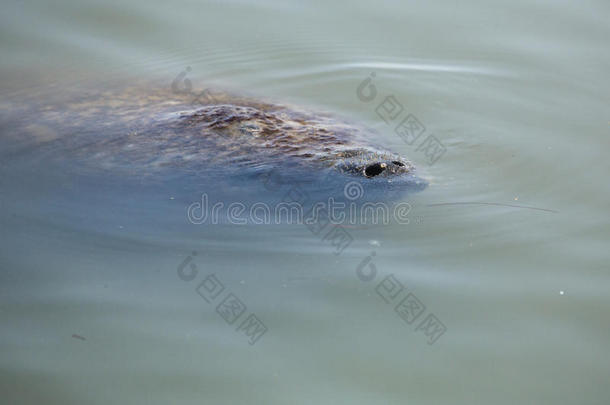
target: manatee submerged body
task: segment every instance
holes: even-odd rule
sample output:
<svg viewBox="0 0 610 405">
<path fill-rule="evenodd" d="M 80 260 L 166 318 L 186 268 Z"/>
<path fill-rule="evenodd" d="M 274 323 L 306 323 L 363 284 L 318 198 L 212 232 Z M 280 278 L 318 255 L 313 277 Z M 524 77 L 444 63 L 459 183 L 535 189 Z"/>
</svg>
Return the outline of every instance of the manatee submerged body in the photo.
<svg viewBox="0 0 610 405">
<path fill-rule="evenodd" d="M 166 88 L 127 86 L 119 91 L 109 90 L 100 92 L 86 91 L 59 96 L 55 100 L 33 99 L 28 103 L 6 105 L 2 118 L 3 132 L 14 134 L 11 150 L 15 153 L 41 145 L 52 158 L 76 162 L 81 171 L 108 171 L 125 176 L 161 177 L 168 173 L 181 173 L 210 178 L 227 176 L 246 177 L 279 167 L 288 179 L 306 178 L 324 173 L 325 178 L 333 176 L 378 184 L 421 188 L 425 183 L 415 176 L 413 165 L 403 157 L 375 145 L 370 140 L 374 134 L 369 130 L 342 121 L 327 114 L 313 113 L 290 107 L 217 91 L 206 91 L 205 95 L 181 94 Z"/>
</svg>

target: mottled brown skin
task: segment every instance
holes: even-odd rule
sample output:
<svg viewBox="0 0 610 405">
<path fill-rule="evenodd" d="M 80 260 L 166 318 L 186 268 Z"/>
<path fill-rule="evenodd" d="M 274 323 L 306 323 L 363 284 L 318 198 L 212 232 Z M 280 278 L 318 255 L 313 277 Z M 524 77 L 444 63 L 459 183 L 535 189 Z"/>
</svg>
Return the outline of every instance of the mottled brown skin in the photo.
<svg viewBox="0 0 610 405">
<path fill-rule="evenodd" d="M 333 168 L 345 174 L 363 178 L 393 178 L 410 173 L 414 167 L 400 156 L 371 145 L 370 132 L 323 114 L 315 114 L 284 106 L 218 92 L 209 92 L 197 95 L 172 92 L 165 89 L 146 89 L 134 86 L 119 91 L 89 92 L 65 96 L 53 102 L 34 100 L 27 110 L 15 104 L 7 107 L 10 112 L 31 118 L 11 121 L 17 132 L 33 140 L 53 145 L 59 153 L 66 153 L 77 158 L 85 166 L 109 169 L 152 172 L 169 168 L 198 171 L 205 167 L 238 169 L 246 167 L 272 166 L 289 161 L 306 170 L 313 171 L 325 168 Z"/>
<path fill-rule="evenodd" d="M 366 177 L 389 176 L 407 173 L 412 169 L 411 165 L 399 156 L 362 144 L 356 141 L 363 136 L 356 127 L 341 123 L 330 118 L 303 113 L 281 107 L 261 104 L 255 105 L 242 103 L 204 106 L 192 112 L 183 113 L 175 123 L 176 130 L 183 134 L 188 133 L 195 137 L 204 137 L 212 142 L 226 160 L 238 159 L 235 162 L 271 162 L 279 160 L 292 159 L 312 168 L 319 167 L 333 167 L 344 172 Z"/>
</svg>

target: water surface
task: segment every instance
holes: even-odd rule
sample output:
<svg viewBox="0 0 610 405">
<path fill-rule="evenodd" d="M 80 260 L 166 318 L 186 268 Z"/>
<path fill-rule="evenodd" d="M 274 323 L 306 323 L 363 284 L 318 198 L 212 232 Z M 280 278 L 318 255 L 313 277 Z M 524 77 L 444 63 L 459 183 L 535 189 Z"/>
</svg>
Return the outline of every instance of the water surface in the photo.
<svg viewBox="0 0 610 405">
<path fill-rule="evenodd" d="M 353 240 L 340 252 L 326 235 L 301 224 L 192 224 L 186 217 L 187 208 L 205 191 L 219 200 L 236 195 L 213 185 L 199 187 L 179 176 L 171 181 L 134 183 L 119 176 L 91 175 L 61 156 L 41 160 L 42 147 L 34 143 L 17 154 L 7 153 L 16 140 L 8 121 L 2 121 L 0 174 L 0 319 L 0 385 L 8 403 L 214 403 L 291 403 L 606 404 L 610 389 L 608 238 L 608 138 L 610 5 L 601 1 L 434 2 L 249 2 L 69 1 L 10 2 L 2 5 L 0 90 L 3 120 L 16 102 L 42 105 L 81 88 L 105 90 L 112 84 L 153 81 L 169 88 L 173 80 L 189 79 L 194 93 L 213 85 L 334 114 L 377 130 L 375 142 L 410 159 L 429 184 L 424 191 L 407 196 L 410 223 L 345 228 Z M 283 183 L 270 191 L 260 183 L 244 194 L 250 199 L 280 200 L 291 186 Z M 238 319 L 226 321 L 216 308 L 231 293 L 245 306 Z M 395 127 L 410 114 L 426 129 L 417 139 L 397 135 Z M 213 273 L 224 289 L 208 303 L 196 288 Z M 419 317 L 402 319 L 395 308 L 407 297 L 420 303 Z M 378 105 L 391 96 L 400 112 L 394 119 L 379 114 Z M 253 313 L 267 331 L 248 337 L 245 321 Z M 373 99 L 359 97 L 358 88 L 369 77 L 377 93 Z M 422 142 L 437 139 L 445 152 L 431 157 Z M 443 323 L 443 334 L 426 329 L 431 319 Z"/>
</svg>

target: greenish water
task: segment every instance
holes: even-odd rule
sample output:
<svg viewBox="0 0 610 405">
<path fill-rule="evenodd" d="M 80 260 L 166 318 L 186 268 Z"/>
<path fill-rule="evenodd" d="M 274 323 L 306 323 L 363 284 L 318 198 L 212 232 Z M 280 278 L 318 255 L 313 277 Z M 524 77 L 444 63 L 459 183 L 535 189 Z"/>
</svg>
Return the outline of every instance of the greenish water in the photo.
<svg viewBox="0 0 610 405">
<path fill-rule="evenodd" d="M 0 162 L 0 384 L 6 403 L 261 404 L 411 403 L 416 404 L 607 404 L 610 369 L 608 215 L 609 73 L 610 4 L 602 1 L 434 2 L 225 2 L 93 1 L 12 2 L 1 5 L 0 103 L 4 112 L 16 99 L 45 104 L 44 96 L 120 82 L 151 80 L 170 85 L 185 68 L 194 92 L 214 85 L 330 112 L 378 130 L 377 143 L 410 159 L 430 186 L 404 200 L 410 204 L 409 223 L 347 228 L 353 240 L 339 255 L 332 241 L 302 225 L 198 225 L 187 222 L 186 209 L 195 199 L 174 198 L 189 184 L 169 181 L 156 189 L 66 174 L 37 160 L 35 152 L 4 156 Z M 426 130 L 415 140 L 395 134 L 395 127 L 411 113 Z M 245 307 L 237 320 L 216 308 L 231 292 Z M 417 319 L 402 319 L 395 309 L 407 296 L 420 302 Z M 386 124 L 377 108 L 390 95 L 404 109 Z M 374 73 L 375 100 L 368 101 L 357 88 Z M 197 286 L 206 279 L 212 292 L 220 283 L 225 288 L 213 299 Z M 2 122 L 0 149 L 14 136 Z M 440 141 L 442 156 L 425 147 L 427 139 Z M 252 313 L 265 329 L 249 328 Z M 430 329 L 431 321 L 443 323 L 442 329 Z M 281 196 L 289 185 L 273 192 Z"/>
</svg>

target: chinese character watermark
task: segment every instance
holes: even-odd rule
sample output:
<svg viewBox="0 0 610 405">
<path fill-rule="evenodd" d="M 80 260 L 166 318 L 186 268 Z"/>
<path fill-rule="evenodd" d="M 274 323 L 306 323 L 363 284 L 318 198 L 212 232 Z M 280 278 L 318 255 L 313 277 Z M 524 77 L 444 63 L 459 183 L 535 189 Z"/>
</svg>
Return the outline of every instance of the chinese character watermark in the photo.
<svg viewBox="0 0 610 405">
<path fill-rule="evenodd" d="M 383 99 L 375 108 L 375 113 L 388 125 L 392 125 L 394 131 L 406 144 L 410 146 L 417 143 L 416 152 L 421 152 L 429 165 L 436 163 L 446 153 L 446 148 L 438 138 L 431 134 L 427 135 L 423 141 L 419 142 L 426 131 L 425 126 L 411 113 L 407 113 L 402 103 L 397 99 L 395 95 L 391 94 Z M 356 90 L 356 94 L 359 100 L 364 103 L 369 103 L 375 100 L 378 94 L 377 87 L 373 84 L 373 80 L 377 75 L 373 72 L 359 84 Z"/>
<path fill-rule="evenodd" d="M 245 317 L 241 316 L 247 312 L 247 307 L 245 303 L 232 292 L 228 291 L 225 286 L 213 272 L 205 276 L 195 289 L 198 295 L 202 298 L 209 304 L 216 304 L 216 313 L 229 325 L 237 325 L 236 331 L 246 336 L 250 345 L 253 345 L 260 340 L 267 331 L 267 326 L 253 312 Z M 191 282 L 198 278 L 199 270 L 194 262 L 194 257 L 197 256 L 197 252 L 193 252 L 177 266 L 177 275 L 182 281 Z"/>
<path fill-rule="evenodd" d="M 374 287 L 377 294 L 385 303 L 394 306 L 394 311 L 407 325 L 411 325 L 425 313 L 426 307 L 418 297 L 412 292 L 407 291 L 403 283 L 396 278 L 394 274 L 390 274 L 385 277 Z M 426 338 L 429 345 L 434 344 L 447 330 L 446 326 L 432 313 L 428 313 L 428 315 L 417 323 L 414 331 L 423 333 Z M 365 283 L 373 281 L 378 276 L 378 270 L 376 265 L 372 262 L 377 253 L 373 251 L 370 255 L 365 257 L 356 268 L 356 275 L 359 280 Z"/>
</svg>

